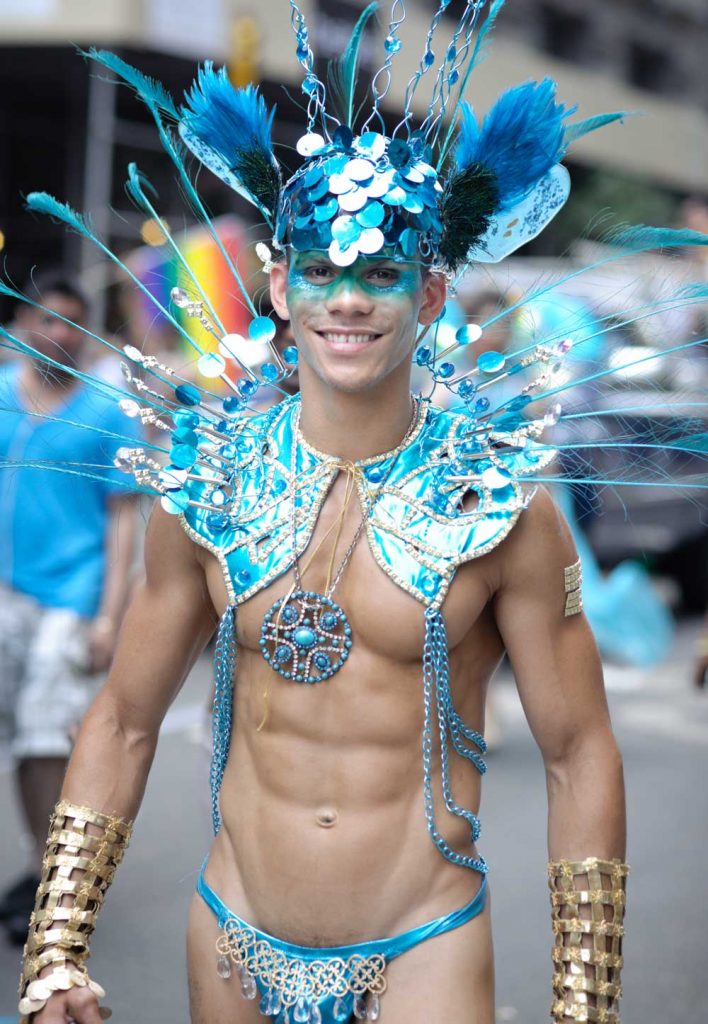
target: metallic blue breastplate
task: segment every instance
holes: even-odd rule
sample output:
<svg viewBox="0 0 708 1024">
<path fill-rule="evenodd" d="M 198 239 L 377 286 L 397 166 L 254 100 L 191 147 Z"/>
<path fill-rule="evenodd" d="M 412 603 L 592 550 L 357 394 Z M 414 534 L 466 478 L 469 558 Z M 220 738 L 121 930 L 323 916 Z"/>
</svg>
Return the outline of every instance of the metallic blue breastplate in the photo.
<svg viewBox="0 0 708 1024">
<path fill-rule="evenodd" d="M 501 434 L 483 436 L 470 432 L 470 419 L 421 403 L 417 423 L 405 447 L 358 462 L 357 486 L 371 551 L 385 574 L 428 608 L 440 608 L 458 566 L 493 549 L 509 532 L 530 497 L 522 485 L 550 460 L 551 454 L 528 441 Z M 238 606 L 291 568 L 294 560 L 292 506 L 295 501 L 295 535 L 298 556 L 307 548 L 325 498 L 340 468 L 340 459 L 318 452 L 301 439 L 293 443 L 299 417 L 299 399 L 289 399 L 264 415 L 234 425 L 234 435 L 216 446 L 190 481 L 189 495 L 193 503 L 181 518 L 191 538 L 214 553 L 221 564 L 230 601 Z M 216 470 L 224 477 L 216 483 L 209 479 Z"/>
<path fill-rule="evenodd" d="M 465 725 L 452 704 L 446 626 L 440 609 L 457 566 L 495 548 L 511 529 L 530 496 L 522 487 L 552 456 L 515 434 L 482 434 L 470 427 L 470 419 L 420 403 L 417 422 L 403 447 L 357 463 L 356 482 L 371 551 L 386 575 L 425 605 L 425 639 L 422 655 L 424 716 L 423 739 L 424 812 L 429 835 L 440 853 L 451 863 L 483 873 L 488 869 L 483 858 L 455 851 L 437 828 L 433 784 L 434 748 L 439 737 L 442 798 L 448 813 L 465 821 L 473 844 L 482 831 L 477 816 L 454 801 L 449 768 L 449 748 L 484 773 L 485 739 Z M 188 482 L 190 505 L 181 518 L 189 535 L 219 558 L 231 602 L 220 624 L 217 639 L 211 780 L 213 828 L 220 829 L 219 792 L 228 756 L 232 726 L 236 607 L 288 570 L 309 543 L 320 511 L 340 467 L 340 459 L 317 452 L 297 435 L 299 400 L 289 400 L 260 417 L 232 426 L 201 459 Z"/>
</svg>

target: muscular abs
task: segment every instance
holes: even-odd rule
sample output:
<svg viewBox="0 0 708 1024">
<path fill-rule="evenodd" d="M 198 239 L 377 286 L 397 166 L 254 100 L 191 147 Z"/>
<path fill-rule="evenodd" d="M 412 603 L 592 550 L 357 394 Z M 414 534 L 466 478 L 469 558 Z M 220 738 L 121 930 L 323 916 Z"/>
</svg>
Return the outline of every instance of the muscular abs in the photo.
<svg viewBox="0 0 708 1024">
<path fill-rule="evenodd" d="M 434 847 L 427 832 L 423 807 L 421 748 L 423 723 L 421 664 L 424 630 L 423 607 L 384 575 L 362 537 L 334 596 L 349 616 L 355 641 L 348 662 L 331 680 L 313 685 L 291 683 L 274 673 L 261 657 L 258 644 L 263 615 L 293 584 L 289 573 L 238 608 L 235 717 L 230 756 L 221 792 L 222 829 L 211 854 L 207 878 L 229 906 L 263 930 L 301 945 L 337 945 L 389 935 L 451 911 L 470 899 L 479 885 L 479 875 L 448 864 Z M 503 649 L 490 610 L 491 583 L 481 561 L 461 568 L 444 605 L 451 650 L 451 666 L 455 703 L 467 724 L 482 731 L 486 685 Z M 466 807 L 478 808 L 480 781 L 476 771 L 452 758 L 452 784 L 458 800 Z M 338 479 L 326 501 L 309 550 L 313 551 L 340 511 L 344 480 Z M 440 831 L 457 850 L 471 852 L 468 830 L 436 804 Z M 307 587 L 323 588 L 331 547 L 327 540 L 304 577 Z M 212 560 L 204 563 L 212 599 L 219 610 L 226 604 L 219 566 Z M 337 553 L 339 559 L 357 528 L 359 510 L 354 503 L 348 512 Z"/>
</svg>

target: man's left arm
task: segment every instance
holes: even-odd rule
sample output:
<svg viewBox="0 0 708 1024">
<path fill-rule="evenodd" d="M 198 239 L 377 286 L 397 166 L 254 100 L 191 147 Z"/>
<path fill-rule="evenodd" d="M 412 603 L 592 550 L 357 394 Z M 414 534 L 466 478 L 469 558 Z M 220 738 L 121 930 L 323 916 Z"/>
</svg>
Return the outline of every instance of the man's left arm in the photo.
<svg viewBox="0 0 708 1024">
<path fill-rule="evenodd" d="M 99 610 L 89 626 L 88 646 L 91 671 L 105 671 L 110 665 L 116 645 L 119 628 L 127 602 L 130 584 L 130 575 L 133 562 L 137 529 L 138 499 L 133 493 L 113 493 L 108 498 L 108 513 L 105 540 L 105 575 Z"/>
<path fill-rule="evenodd" d="M 622 760 L 613 734 L 606 700 L 600 659 L 590 628 L 579 606 L 577 590 L 577 555 L 568 527 L 546 492 L 540 489 L 503 546 L 495 605 L 496 619 L 511 662 L 526 717 L 543 756 L 548 794 L 548 841 L 555 937 L 554 1020 L 616 1021 L 619 986 L 619 952 L 625 868 L 625 805 Z"/>
</svg>

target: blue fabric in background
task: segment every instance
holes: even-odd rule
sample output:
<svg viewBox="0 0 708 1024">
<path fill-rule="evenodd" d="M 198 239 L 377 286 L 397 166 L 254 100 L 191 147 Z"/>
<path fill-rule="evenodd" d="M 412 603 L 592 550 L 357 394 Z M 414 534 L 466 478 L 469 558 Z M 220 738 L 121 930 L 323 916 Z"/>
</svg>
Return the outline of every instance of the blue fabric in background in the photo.
<svg viewBox="0 0 708 1024">
<path fill-rule="evenodd" d="M 61 423 L 28 414 L 18 393 L 19 363 L 0 368 L 0 579 L 7 585 L 36 599 L 43 606 L 70 608 L 89 618 L 97 613 L 104 580 L 106 534 L 111 496 L 129 493 L 130 478 L 111 465 L 116 449 L 140 439 L 140 426 L 122 414 L 115 401 L 80 383 L 62 406 L 54 410 L 51 415 L 73 423 Z M 96 480 L 60 471 L 73 465 L 80 471 L 89 464 L 103 479 Z M 79 425 L 91 423 L 121 436 L 118 440 Z M 10 465 L 6 463 L 42 463 L 37 468 Z"/>
</svg>

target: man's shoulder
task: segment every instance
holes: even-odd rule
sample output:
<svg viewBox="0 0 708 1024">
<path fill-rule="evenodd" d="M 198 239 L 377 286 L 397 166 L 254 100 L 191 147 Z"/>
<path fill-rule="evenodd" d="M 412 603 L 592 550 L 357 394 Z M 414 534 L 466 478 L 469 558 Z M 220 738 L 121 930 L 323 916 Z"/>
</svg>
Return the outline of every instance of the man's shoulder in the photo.
<svg viewBox="0 0 708 1024">
<path fill-rule="evenodd" d="M 520 515 L 514 528 L 502 544 L 493 552 L 499 562 L 502 580 L 535 583 L 541 588 L 546 580 L 556 581 L 563 578 L 563 570 L 577 560 L 577 554 L 567 522 L 548 489 L 540 484 L 534 490 L 528 503 Z"/>
</svg>

